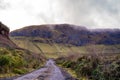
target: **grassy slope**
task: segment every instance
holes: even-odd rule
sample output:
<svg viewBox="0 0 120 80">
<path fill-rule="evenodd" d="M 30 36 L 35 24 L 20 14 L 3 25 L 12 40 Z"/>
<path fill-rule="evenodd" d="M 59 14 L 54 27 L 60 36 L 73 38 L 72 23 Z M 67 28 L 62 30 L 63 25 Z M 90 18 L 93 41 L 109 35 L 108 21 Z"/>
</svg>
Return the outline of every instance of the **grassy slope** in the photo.
<svg viewBox="0 0 120 80">
<path fill-rule="evenodd" d="M 78 46 L 68 45 L 70 46 L 63 44 L 59 44 L 53 43 L 47 44 L 49 43 L 34 42 L 33 42 L 30 40 L 37 39 L 39 40 L 40 38 L 35 37 L 37 38 L 23 37 L 12 37 L 11 39 L 19 46 L 23 48 L 27 49 L 33 52 L 40 53 L 43 55 L 44 55 L 49 58 L 56 58 L 60 56 L 65 56 L 75 54 L 79 54 L 77 55 L 82 54 L 86 54 L 86 53 L 90 54 L 88 53 L 95 54 L 97 51 L 97 55 L 99 53 L 101 55 L 102 55 L 101 53 L 105 54 L 110 53 L 119 53 L 120 51 L 120 45 L 111 45 L 107 46 L 103 45 L 96 45 L 82 46 Z"/>
<path fill-rule="evenodd" d="M 16 37 L 18 38 L 15 37 L 13 38 L 11 38 L 18 46 L 29 50 L 33 52 L 40 53 L 41 53 L 47 57 L 50 58 L 56 58 L 60 56 L 67 56 L 68 54 L 77 53 L 86 53 L 86 49 L 85 51 L 84 47 L 79 47 L 73 46 L 71 45 L 70 47 L 66 45 L 53 43 L 51 44 L 45 43 L 35 42 L 31 42 L 31 38 L 26 37 L 28 38 L 24 37 Z"/>
</svg>

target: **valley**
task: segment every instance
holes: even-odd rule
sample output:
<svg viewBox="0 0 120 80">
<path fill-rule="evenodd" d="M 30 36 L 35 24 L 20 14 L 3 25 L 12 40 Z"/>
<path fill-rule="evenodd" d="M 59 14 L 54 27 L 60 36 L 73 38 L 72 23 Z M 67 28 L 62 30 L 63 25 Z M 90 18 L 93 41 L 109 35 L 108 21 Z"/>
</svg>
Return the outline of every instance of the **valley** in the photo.
<svg viewBox="0 0 120 80">
<path fill-rule="evenodd" d="M 80 80 L 119 80 L 120 72 L 120 31 L 119 29 L 93 30 L 88 30 L 88 29 L 84 27 L 67 24 L 42 25 L 35 25 L 29 26 L 10 32 L 8 27 L 1 23 L 0 24 L 0 79 L 3 80 L 15 80 L 13 79 L 20 80 L 31 80 L 29 79 L 38 80 L 66 80 L 67 77 L 68 79 L 69 80 L 75 80 L 73 79 Z"/>
</svg>

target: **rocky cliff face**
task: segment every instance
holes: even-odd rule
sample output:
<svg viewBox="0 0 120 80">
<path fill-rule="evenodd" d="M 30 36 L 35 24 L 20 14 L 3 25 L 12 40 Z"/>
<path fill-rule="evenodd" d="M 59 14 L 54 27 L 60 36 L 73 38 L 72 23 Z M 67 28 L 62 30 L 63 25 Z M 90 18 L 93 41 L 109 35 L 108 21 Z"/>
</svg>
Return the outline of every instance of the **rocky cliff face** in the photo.
<svg viewBox="0 0 120 80">
<path fill-rule="evenodd" d="M 10 40 L 9 35 L 9 31 L 10 31 L 8 27 L 1 22 L 0 23 L 0 47 L 4 47 L 17 48 L 17 46 Z"/>
<path fill-rule="evenodd" d="M 2 37 L 10 38 L 8 37 L 9 35 L 9 28 L 5 26 L 5 25 L 0 22 L 0 35 L 4 36 Z"/>
</svg>

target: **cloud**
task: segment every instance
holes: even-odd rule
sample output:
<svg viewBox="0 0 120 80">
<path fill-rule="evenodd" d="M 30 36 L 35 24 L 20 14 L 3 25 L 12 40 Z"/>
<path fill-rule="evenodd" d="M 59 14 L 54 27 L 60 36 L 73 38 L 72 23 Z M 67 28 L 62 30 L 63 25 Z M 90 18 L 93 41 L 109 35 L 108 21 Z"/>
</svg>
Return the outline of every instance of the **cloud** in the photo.
<svg viewBox="0 0 120 80">
<path fill-rule="evenodd" d="M 73 23 L 81 25 L 90 26 L 92 28 L 113 28 L 120 27 L 120 23 L 118 22 L 120 18 L 120 8 L 118 7 L 120 7 L 119 3 L 120 5 L 120 0 L 83 0 L 85 1 L 81 0 L 65 0 L 60 4 L 63 5 L 64 13 L 65 16 L 69 16 L 71 18 L 66 18 L 72 23 Z M 65 14 L 68 13 L 70 14 Z"/>
<path fill-rule="evenodd" d="M 89 28 L 120 28 L 120 22 L 119 24 L 120 18 L 120 0 L 0 0 L 0 20 L 2 21 L 9 26 L 12 30 L 25 26 L 34 24 L 38 25 L 39 24 L 43 24 L 66 23 L 74 24 L 79 25 L 86 26 Z"/>
<path fill-rule="evenodd" d="M 3 0 L 0 0 L 0 8 L 1 10 L 5 9 L 9 7 L 9 3 L 7 3 Z"/>
</svg>

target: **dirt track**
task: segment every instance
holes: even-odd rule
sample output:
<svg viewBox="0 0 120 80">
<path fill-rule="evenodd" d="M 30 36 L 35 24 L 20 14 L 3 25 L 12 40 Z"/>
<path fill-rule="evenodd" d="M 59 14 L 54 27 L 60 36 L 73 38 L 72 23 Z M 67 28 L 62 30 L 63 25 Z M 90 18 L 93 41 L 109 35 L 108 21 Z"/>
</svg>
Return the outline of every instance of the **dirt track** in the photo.
<svg viewBox="0 0 120 80">
<path fill-rule="evenodd" d="M 77 80 L 73 78 L 69 75 L 69 74 L 61 69 L 57 66 L 56 66 L 54 61 L 51 59 L 49 59 L 46 63 L 45 67 L 38 70 L 32 72 L 23 76 L 19 77 L 13 80 Z M 64 72 L 64 76 L 63 74 Z"/>
</svg>

